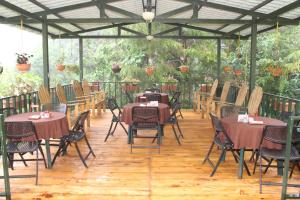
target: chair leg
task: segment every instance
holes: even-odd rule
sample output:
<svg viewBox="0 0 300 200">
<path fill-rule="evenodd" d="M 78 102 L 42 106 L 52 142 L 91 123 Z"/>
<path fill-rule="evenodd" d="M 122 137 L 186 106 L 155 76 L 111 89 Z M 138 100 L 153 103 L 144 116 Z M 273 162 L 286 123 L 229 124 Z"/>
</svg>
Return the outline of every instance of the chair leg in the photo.
<svg viewBox="0 0 300 200">
<path fill-rule="evenodd" d="M 111 133 L 112 136 L 116 130 L 117 126 L 119 122 L 120 121 L 117 121 L 114 127 L 112 132 Z"/>
<path fill-rule="evenodd" d="M 225 147 L 222 147 L 222 151 L 217 163 L 214 168 L 210 176 L 210 177 L 214 176 L 215 173 L 222 160 L 223 156 L 224 156 L 224 152 L 227 151 L 223 148 Z"/>
<path fill-rule="evenodd" d="M 202 164 L 206 164 L 204 163 L 208 160 L 214 145 L 214 142 L 212 142 L 208 152 L 207 153 L 206 157 L 205 158 L 202 163 Z"/>
<path fill-rule="evenodd" d="M 54 164 L 56 160 L 56 159 L 62 151 L 64 146 L 63 142 L 61 142 L 59 147 L 53 158 L 52 162 L 52 166 L 54 166 Z"/>
<path fill-rule="evenodd" d="M 289 178 L 291 178 L 295 167 L 296 167 L 297 163 L 298 162 L 293 162 L 293 164 L 291 168 L 291 172 L 290 173 Z"/>
<path fill-rule="evenodd" d="M 181 144 L 181 143 L 175 129 L 174 124 L 172 124 L 172 126 L 173 132 L 177 141 L 180 146 Z"/>
<path fill-rule="evenodd" d="M 182 114 L 181 109 L 178 110 L 180 114 L 180 116 L 183 120 L 184 119 Z"/>
<path fill-rule="evenodd" d="M 180 134 L 180 135 L 184 140 L 184 136 L 183 135 L 180 127 L 178 122 L 177 120 L 176 124 Z"/>
<path fill-rule="evenodd" d="M 259 159 L 260 171 L 259 179 L 260 189 L 260 195 L 262 192 L 262 157 L 263 156 L 259 155 Z"/>
<path fill-rule="evenodd" d="M 19 155 L 22 161 L 26 167 L 28 166 L 23 156 L 23 154 L 19 153 Z"/>
<path fill-rule="evenodd" d="M 80 158 L 85 167 L 88 168 L 88 167 L 84 159 L 85 158 L 83 158 L 78 146 L 77 142 L 75 142 L 75 147 Z"/>
<path fill-rule="evenodd" d="M 271 159 L 267 166 L 266 167 L 265 171 L 264 169 L 264 175 L 266 173 L 268 169 L 271 165 L 271 164 L 274 159 Z"/>
<path fill-rule="evenodd" d="M 91 154 L 95 157 L 96 157 L 93 151 L 87 138 L 86 135 L 84 137 L 87 145 L 89 149 Z"/>
<path fill-rule="evenodd" d="M 13 171 L 14 169 L 13 165 L 14 161 L 14 153 L 8 153 L 7 155 L 9 162 L 9 166 Z"/>
<path fill-rule="evenodd" d="M 45 167 L 46 169 L 47 167 L 47 165 L 45 156 L 43 151 L 40 145 L 38 146 L 40 153 L 41 151 L 41 153 Z"/>
<path fill-rule="evenodd" d="M 254 154 L 256 154 L 255 159 L 254 165 L 253 174 L 255 174 L 257 164 L 259 155 L 258 151 Z"/>
<path fill-rule="evenodd" d="M 110 126 L 110 127 L 106 136 L 104 142 L 106 142 L 108 138 L 111 133 L 111 130 L 114 122 L 112 120 Z"/>
<path fill-rule="evenodd" d="M 127 135 L 128 135 L 128 133 L 126 129 L 122 123 L 123 122 L 119 122 L 121 126 Z"/>
<path fill-rule="evenodd" d="M 36 183 L 34 184 L 38 185 L 39 170 L 38 168 L 39 164 L 39 158 L 38 153 L 39 155 L 39 151 L 37 148 L 36 153 Z"/>
<path fill-rule="evenodd" d="M 233 149 L 230 149 L 231 152 L 234 158 L 236 163 L 238 163 L 238 159 L 239 159 L 237 155 L 235 153 Z"/>
</svg>

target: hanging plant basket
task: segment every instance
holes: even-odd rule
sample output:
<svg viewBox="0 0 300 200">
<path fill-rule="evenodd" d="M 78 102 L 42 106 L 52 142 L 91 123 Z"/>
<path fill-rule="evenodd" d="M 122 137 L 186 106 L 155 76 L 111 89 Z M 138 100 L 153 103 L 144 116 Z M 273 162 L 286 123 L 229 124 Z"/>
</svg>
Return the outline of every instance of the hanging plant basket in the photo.
<svg viewBox="0 0 300 200">
<path fill-rule="evenodd" d="M 274 77 L 278 77 L 283 74 L 283 71 L 281 67 L 279 66 L 269 66 L 267 69 L 268 72 L 271 73 Z"/>
<path fill-rule="evenodd" d="M 189 71 L 189 67 L 187 66 L 180 66 L 179 68 L 182 73 L 188 73 Z"/>
<path fill-rule="evenodd" d="M 151 76 L 152 75 L 154 71 L 154 67 L 150 66 L 145 69 L 148 76 Z"/>
<path fill-rule="evenodd" d="M 61 64 L 57 64 L 56 67 L 57 70 L 60 71 L 64 71 L 65 67 L 65 65 Z"/>
<path fill-rule="evenodd" d="M 238 69 L 236 69 L 235 71 L 234 69 L 234 73 L 237 77 L 238 76 L 242 75 L 242 70 Z"/>
<path fill-rule="evenodd" d="M 112 68 L 111 68 L 114 73 L 118 73 L 122 70 L 121 69 L 120 65 L 115 63 L 115 64 L 112 65 Z"/>
<path fill-rule="evenodd" d="M 31 66 L 31 64 L 16 64 L 16 67 L 18 71 L 22 72 L 26 72 L 30 70 Z"/>
<path fill-rule="evenodd" d="M 227 73 L 230 72 L 232 69 L 232 67 L 228 66 L 224 66 L 223 70 L 225 70 L 223 71 Z"/>
</svg>

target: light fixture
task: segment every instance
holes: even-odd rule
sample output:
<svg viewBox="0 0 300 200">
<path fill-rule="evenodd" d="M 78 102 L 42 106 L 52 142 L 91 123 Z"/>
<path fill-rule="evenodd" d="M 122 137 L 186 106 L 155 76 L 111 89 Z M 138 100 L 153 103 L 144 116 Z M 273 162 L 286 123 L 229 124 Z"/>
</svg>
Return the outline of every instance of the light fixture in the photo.
<svg viewBox="0 0 300 200">
<path fill-rule="evenodd" d="M 154 38 L 152 35 L 147 35 L 146 38 L 149 42 L 150 41 Z"/>
<path fill-rule="evenodd" d="M 152 22 L 152 21 L 154 18 L 154 13 L 153 12 L 145 11 L 147 12 L 143 12 L 142 16 L 145 21 L 148 22 Z"/>
</svg>

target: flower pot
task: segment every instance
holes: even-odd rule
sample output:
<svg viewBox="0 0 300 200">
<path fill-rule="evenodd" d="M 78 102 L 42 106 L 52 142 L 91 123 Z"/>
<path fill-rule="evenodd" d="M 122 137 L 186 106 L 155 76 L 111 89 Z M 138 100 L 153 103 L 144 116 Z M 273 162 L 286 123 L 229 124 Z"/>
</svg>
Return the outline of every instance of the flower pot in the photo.
<svg viewBox="0 0 300 200">
<path fill-rule="evenodd" d="M 153 74 L 154 70 L 154 68 L 152 67 L 147 67 L 146 70 L 147 75 L 150 76 Z"/>
<path fill-rule="evenodd" d="M 57 64 L 56 67 L 57 70 L 60 71 L 64 71 L 65 67 L 63 64 Z"/>
<path fill-rule="evenodd" d="M 121 68 L 119 64 L 113 64 L 112 67 L 112 71 L 115 73 L 119 73 L 121 70 Z"/>
<path fill-rule="evenodd" d="M 189 71 L 189 67 L 187 66 L 180 66 L 179 68 L 182 73 L 188 73 Z"/>
<path fill-rule="evenodd" d="M 31 64 L 16 64 L 16 67 L 18 71 L 23 72 L 29 71 L 31 67 Z"/>
<path fill-rule="evenodd" d="M 282 68 L 278 67 L 276 68 L 274 68 L 272 72 L 272 73 L 274 77 L 278 77 L 278 76 L 282 75 L 282 71 L 283 73 Z"/>
<path fill-rule="evenodd" d="M 234 73 L 236 76 L 240 76 L 242 74 L 242 70 L 236 69 L 238 70 L 234 70 Z"/>
<path fill-rule="evenodd" d="M 224 66 L 223 70 L 225 71 L 223 72 L 227 72 L 226 73 L 231 71 L 232 69 L 232 67 L 228 66 Z"/>
</svg>

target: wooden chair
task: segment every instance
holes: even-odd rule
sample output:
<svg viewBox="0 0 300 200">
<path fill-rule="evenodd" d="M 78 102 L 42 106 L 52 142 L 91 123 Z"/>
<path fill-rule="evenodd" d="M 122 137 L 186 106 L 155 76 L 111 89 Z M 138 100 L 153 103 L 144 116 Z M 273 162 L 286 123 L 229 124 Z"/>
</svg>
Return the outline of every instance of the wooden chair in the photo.
<svg viewBox="0 0 300 200">
<path fill-rule="evenodd" d="M 211 90 L 209 94 L 205 93 L 200 93 L 201 103 L 200 108 L 201 106 L 201 114 L 202 118 L 208 118 L 210 112 L 214 111 L 214 105 L 212 103 L 214 97 L 217 89 L 218 84 L 218 80 L 216 79 L 213 84 Z"/>
<path fill-rule="evenodd" d="M 74 119 L 81 113 L 89 109 L 87 108 L 86 104 L 87 103 L 83 100 L 68 101 L 66 96 L 65 93 L 64 88 L 60 85 L 62 84 L 57 84 L 56 88 L 56 92 L 58 99 L 59 103 L 68 105 L 67 106 L 67 118 L 70 128 L 74 124 L 71 115 L 72 110 L 74 110 L 74 114 L 75 118 Z M 90 119 L 88 116 L 87 121 L 88 128 L 90 125 Z"/>
<path fill-rule="evenodd" d="M 93 99 L 89 96 L 84 95 L 84 94 L 83 90 L 79 81 L 75 80 L 74 80 L 72 85 L 73 87 L 74 95 L 75 93 L 75 98 L 76 100 L 85 101 L 86 107 L 88 110 L 92 108 L 91 103 L 93 103 Z M 92 112 L 93 116 L 95 113 L 95 112 L 93 109 Z"/>
<path fill-rule="evenodd" d="M 258 113 L 258 109 L 262 100 L 263 95 L 263 91 L 261 87 L 257 86 L 256 85 L 252 92 L 249 99 L 247 108 L 249 116 L 250 115 L 254 115 Z"/>
<path fill-rule="evenodd" d="M 200 113 L 200 98 L 201 100 L 200 95 L 200 89 L 199 91 L 195 91 L 193 94 L 193 108 L 194 112 Z"/>
<path fill-rule="evenodd" d="M 101 110 L 102 108 L 105 113 L 106 109 L 105 98 L 105 93 L 102 91 L 95 92 L 91 92 L 89 84 L 87 80 L 83 80 L 82 85 L 83 92 L 85 96 L 90 96 L 91 98 L 91 106 L 93 118 L 95 115 L 95 111 L 97 108 L 97 113 L 98 115 L 101 114 Z"/>
<path fill-rule="evenodd" d="M 51 96 L 49 90 L 43 85 L 41 85 L 39 89 L 38 94 L 41 107 L 42 105 L 51 104 Z"/>
<path fill-rule="evenodd" d="M 220 109 L 225 102 L 226 102 L 230 87 L 230 85 L 231 85 L 229 81 L 226 81 L 224 84 L 222 91 L 221 96 L 219 100 L 212 100 L 212 103 L 214 107 L 215 105 L 215 109 L 217 116 L 221 117 L 220 116 Z"/>
</svg>

